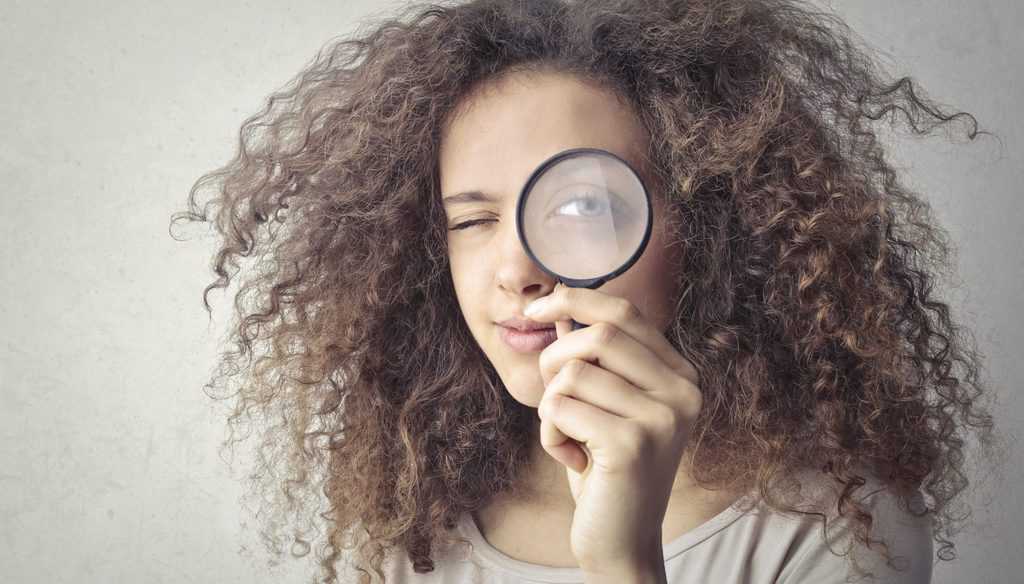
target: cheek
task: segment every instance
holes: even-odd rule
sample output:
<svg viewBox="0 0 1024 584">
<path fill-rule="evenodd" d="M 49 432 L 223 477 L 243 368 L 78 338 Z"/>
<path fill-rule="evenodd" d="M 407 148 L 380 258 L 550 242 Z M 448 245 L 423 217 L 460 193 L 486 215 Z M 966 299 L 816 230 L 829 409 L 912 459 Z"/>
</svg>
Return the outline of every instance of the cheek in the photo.
<svg viewBox="0 0 1024 584">
<path fill-rule="evenodd" d="M 462 311 L 468 322 L 472 323 L 474 319 L 473 315 L 478 312 L 476 307 L 484 297 L 483 281 L 486 275 L 480 267 L 479 263 L 464 254 L 449 254 L 449 267 L 457 300 Z"/>
<path fill-rule="evenodd" d="M 468 269 L 472 264 L 472 259 L 463 251 L 462 246 L 453 243 L 449 240 L 447 251 L 449 269 L 457 290 L 465 285 L 468 277 Z"/>
<path fill-rule="evenodd" d="M 668 250 L 661 247 L 663 239 L 652 234 L 652 238 L 640 259 L 622 275 L 599 288 L 610 294 L 624 298 L 632 302 L 648 320 L 664 329 L 670 322 L 672 317 L 675 282 L 674 278 L 675 268 L 672 264 L 672 257 Z"/>
</svg>

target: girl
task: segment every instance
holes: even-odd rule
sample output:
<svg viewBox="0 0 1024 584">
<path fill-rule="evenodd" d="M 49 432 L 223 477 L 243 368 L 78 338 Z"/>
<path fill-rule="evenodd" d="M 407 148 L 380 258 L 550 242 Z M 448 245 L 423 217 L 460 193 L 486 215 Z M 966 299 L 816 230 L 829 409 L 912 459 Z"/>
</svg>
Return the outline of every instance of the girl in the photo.
<svg viewBox="0 0 1024 584">
<path fill-rule="evenodd" d="M 482 582 L 749 583 L 929 582 L 933 555 L 952 558 L 953 503 L 966 487 L 962 443 L 972 428 L 991 457 L 992 420 L 981 405 L 977 358 L 932 290 L 931 262 L 944 262 L 946 249 L 922 199 L 901 185 L 865 120 L 900 110 L 913 125 L 954 119 L 924 99 L 907 78 L 886 81 L 840 20 L 794 0 L 656 1 L 477 0 L 459 3 L 415 4 L 356 38 L 336 42 L 242 127 L 237 158 L 196 182 L 184 218 L 213 222 L 226 239 L 213 264 L 218 277 L 203 293 L 228 286 L 241 258 L 259 254 L 258 270 L 238 291 L 237 349 L 211 385 L 238 380 L 231 429 L 256 414 L 263 437 L 257 486 L 274 532 L 285 515 L 323 519 L 327 530 L 317 549 L 323 582 Z M 604 149 L 630 162 L 652 194 L 655 223 L 645 254 L 626 273 L 595 290 L 560 287 L 525 254 L 515 229 L 515 200 L 533 169 L 554 154 L 578 146 Z M 295 521 L 292 554 L 307 554 L 320 526 Z M 201 209 L 195 195 L 209 186 L 215 197 Z M 570 319 L 590 326 L 571 331 Z"/>
</svg>

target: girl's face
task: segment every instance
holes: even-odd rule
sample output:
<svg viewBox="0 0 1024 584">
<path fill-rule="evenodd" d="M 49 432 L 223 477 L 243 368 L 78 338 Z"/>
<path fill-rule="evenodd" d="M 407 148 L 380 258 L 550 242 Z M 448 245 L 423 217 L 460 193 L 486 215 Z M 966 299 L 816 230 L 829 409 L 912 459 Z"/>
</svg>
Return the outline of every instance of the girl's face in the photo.
<svg viewBox="0 0 1024 584">
<path fill-rule="evenodd" d="M 538 362 L 541 349 L 525 352 L 513 348 L 503 340 L 501 321 L 512 318 L 525 319 L 522 311 L 528 303 L 553 291 L 557 281 L 542 271 L 526 254 L 515 231 L 515 208 L 518 195 L 531 173 L 547 158 L 566 149 L 581 147 L 601 148 L 619 156 L 643 173 L 638 155 L 649 139 L 640 121 L 610 93 L 593 88 L 568 75 L 513 73 L 472 97 L 469 106 L 442 134 L 439 163 L 442 198 L 478 190 L 487 200 L 444 201 L 448 227 L 448 249 L 451 272 L 460 309 L 473 336 L 494 367 L 512 396 L 522 404 L 537 407 L 544 390 Z M 675 247 L 667 248 L 662 193 L 652 192 L 655 221 L 648 244 L 641 258 L 623 274 L 599 287 L 600 291 L 630 300 L 662 332 L 671 324 L 676 294 L 673 277 L 682 258 Z M 458 231 L 450 228 L 473 219 L 485 221 Z M 652 188 L 651 178 L 642 174 L 645 185 Z"/>
</svg>

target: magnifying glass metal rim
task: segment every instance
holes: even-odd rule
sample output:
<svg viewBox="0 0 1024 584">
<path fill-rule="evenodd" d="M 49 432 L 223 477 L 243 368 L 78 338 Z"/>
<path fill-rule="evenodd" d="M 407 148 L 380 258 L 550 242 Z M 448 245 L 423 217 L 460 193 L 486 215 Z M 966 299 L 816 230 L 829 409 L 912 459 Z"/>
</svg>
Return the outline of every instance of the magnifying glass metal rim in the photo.
<svg viewBox="0 0 1024 584">
<path fill-rule="evenodd" d="M 517 203 L 516 216 L 516 226 L 519 239 L 529 257 L 543 271 L 568 286 L 594 289 L 625 272 L 639 259 L 646 248 L 650 238 L 654 221 L 651 196 L 639 172 L 623 158 L 607 150 L 596 148 L 572 148 L 558 153 L 548 158 L 533 171 L 520 193 Z M 617 269 L 609 273 L 593 278 L 578 279 L 565 277 L 550 270 L 537 258 L 526 240 L 522 226 L 525 207 L 526 195 L 544 172 L 550 167 L 563 159 L 584 154 L 595 154 L 612 157 L 622 163 L 634 174 L 644 192 L 649 220 L 640 244 L 632 256 Z"/>
</svg>

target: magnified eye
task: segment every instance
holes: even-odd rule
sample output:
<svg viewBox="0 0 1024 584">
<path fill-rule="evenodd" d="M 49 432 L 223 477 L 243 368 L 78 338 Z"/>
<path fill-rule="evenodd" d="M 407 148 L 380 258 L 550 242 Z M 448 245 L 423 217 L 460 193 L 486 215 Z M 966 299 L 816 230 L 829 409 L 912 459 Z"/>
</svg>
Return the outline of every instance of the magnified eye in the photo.
<svg viewBox="0 0 1024 584">
<path fill-rule="evenodd" d="M 609 193 L 609 198 L 594 196 L 590 191 L 583 196 L 575 197 L 556 207 L 549 217 L 553 215 L 562 216 L 573 216 L 583 218 L 594 218 L 604 216 L 610 209 L 618 217 L 624 216 L 628 209 L 621 199 L 613 194 Z"/>
<path fill-rule="evenodd" d="M 608 206 L 606 200 L 592 197 L 583 197 L 577 198 L 558 208 L 561 210 L 572 209 L 566 214 L 587 216 L 592 217 L 604 214 Z"/>
</svg>

